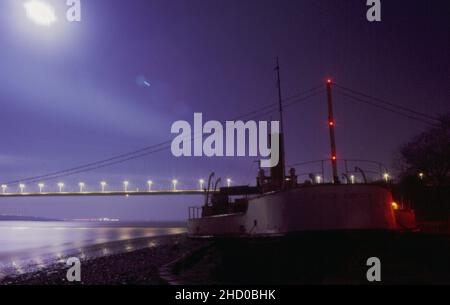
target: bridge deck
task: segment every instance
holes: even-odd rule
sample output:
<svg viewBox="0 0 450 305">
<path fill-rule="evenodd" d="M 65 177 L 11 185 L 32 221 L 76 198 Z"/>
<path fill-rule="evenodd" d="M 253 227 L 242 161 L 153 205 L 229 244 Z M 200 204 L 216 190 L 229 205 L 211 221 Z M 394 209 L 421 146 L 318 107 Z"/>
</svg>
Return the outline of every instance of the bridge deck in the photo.
<svg viewBox="0 0 450 305">
<path fill-rule="evenodd" d="M 200 190 L 156 190 L 154 191 L 126 191 L 128 192 L 120 191 L 91 192 L 57 192 L 27 193 L 0 193 L 0 198 L 25 197 L 67 197 L 74 196 L 72 197 L 83 196 L 140 196 L 163 195 L 204 195 L 206 191 Z"/>
</svg>

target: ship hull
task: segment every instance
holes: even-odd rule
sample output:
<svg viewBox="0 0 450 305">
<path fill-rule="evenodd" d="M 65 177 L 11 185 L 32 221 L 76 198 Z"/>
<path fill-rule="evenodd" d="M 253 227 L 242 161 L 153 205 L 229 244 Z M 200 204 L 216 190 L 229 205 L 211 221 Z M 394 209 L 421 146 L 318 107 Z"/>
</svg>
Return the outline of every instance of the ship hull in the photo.
<svg viewBox="0 0 450 305">
<path fill-rule="evenodd" d="M 188 235 L 193 236 L 254 236 L 285 235 L 298 232 L 311 231 L 344 230 L 396 230 L 397 226 L 392 205 L 392 196 L 389 190 L 383 187 L 375 185 L 329 185 L 323 184 L 303 187 L 266 194 L 249 199 L 247 212 L 242 213 L 218 215 L 196 218 L 188 220 Z"/>
</svg>

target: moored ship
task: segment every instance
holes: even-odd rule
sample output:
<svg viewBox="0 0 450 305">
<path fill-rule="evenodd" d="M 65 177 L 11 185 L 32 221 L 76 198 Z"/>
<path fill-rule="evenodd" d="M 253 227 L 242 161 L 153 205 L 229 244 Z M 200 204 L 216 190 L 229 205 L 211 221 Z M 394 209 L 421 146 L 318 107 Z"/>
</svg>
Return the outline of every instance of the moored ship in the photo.
<svg viewBox="0 0 450 305">
<path fill-rule="evenodd" d="M 218 187 L 220 179 L 213 182 L 214 174 L 210 175 L 205 195 L 205 202 L 203 207 L 189 207 L 188 234 L 193 237 L 224 236 L 262 236 L 285 235 L 306 231 L 349 230 L 381 230 L 385 231 L 412 230 L 416 229 L 414 211 L 400 207 L 393 199 L 388 183 L 381 180 L 369 184 L 364 178 L 364 183 L 355 183 L 345 174 L 346 183 L 341 183 L 338 174 L 331 89 L 332 81 L 327 79 L 328 124 L 329 128 L 331 154 L 330 161 L 332 173 L 331 183 L 318 183 L 312 179 L 299 184 L 295 169 L 291 168 L 287 175 L 285 168 L 283 125 L 283 115 L 279 71 L 279 66 L 277 66 L 278 77 L 280 126 L 279 143 L 280 158 L 278 164 L 270 169 L 270 174 L 266 176 L 265 170 L 260 168 L 255 186 Z"/>
<path fill-rule="evenodd" d="M 242 186 L 234 187 L 225 187 L 208 195 L 203 207 L 196 207 L 190 208 L 188 223 L 188 233 L 192 236 L 259 236 L 284 235 L 306 231 L 345 230 L 410 230 L 415 229 L 414 211 L 399 208 L 393 199 L 388 186 L 376 183 L 370 184 L 313 184 L 309 183 L 297 184 L 295 176 L 286 179 L 283 189 L 267 190 L 274 186 L 268 182 L 264 185 L 260 184 L 255 187 Z"/>
</svg>

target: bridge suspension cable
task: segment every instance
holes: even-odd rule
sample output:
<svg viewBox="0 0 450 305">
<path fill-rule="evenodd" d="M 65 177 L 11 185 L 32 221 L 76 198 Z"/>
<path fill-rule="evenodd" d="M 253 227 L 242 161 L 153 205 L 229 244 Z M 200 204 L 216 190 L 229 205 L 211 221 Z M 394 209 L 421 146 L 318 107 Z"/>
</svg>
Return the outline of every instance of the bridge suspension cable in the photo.
<svg viewBox="0 0 450 305">
<path fill-rule="evenodd" d="M 153 154 L 170 148 L 172 139 L 166 141 L 139 149 L 131 152 L 125 153 L 105 159 L 70 168 L 45 174 L 7 182 L 1 184 L 6 185 L 17 185 L 21 183 L 30 183 L 46 181 L 69 176 L 80 173 L 87 172 L 119 164 Z M 283 102 L 287 107 L 306 100 L 323 92 L 325 90 L 319 90 L 324 86 L 320 85 L 298 93 L 283 100 Z M 245 118 L 260 117 L 277 111 L 276 107 L 279 103 L 272 103 L 272 104 L 264 106 L 239 116 L 231 120 L 241 120 Z"/>
</svg>

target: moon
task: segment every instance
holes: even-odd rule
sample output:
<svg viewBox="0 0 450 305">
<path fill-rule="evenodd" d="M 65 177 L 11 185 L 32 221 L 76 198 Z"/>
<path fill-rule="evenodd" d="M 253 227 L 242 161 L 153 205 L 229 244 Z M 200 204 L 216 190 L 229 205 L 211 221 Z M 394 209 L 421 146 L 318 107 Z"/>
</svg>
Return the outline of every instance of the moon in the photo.
<svg viewBox="0 0 450 305">
<path fill-rule="evenodd" d="M 39 0 L 30 0 L 23 4 L 24 8 L 25 8 L 27 17 L 31 20 L 36 24 L 42 26 L 51 26 L 57 20 L 55 12 L 53 7 L 47 3 L 43 1 Z"/>
</svg>

